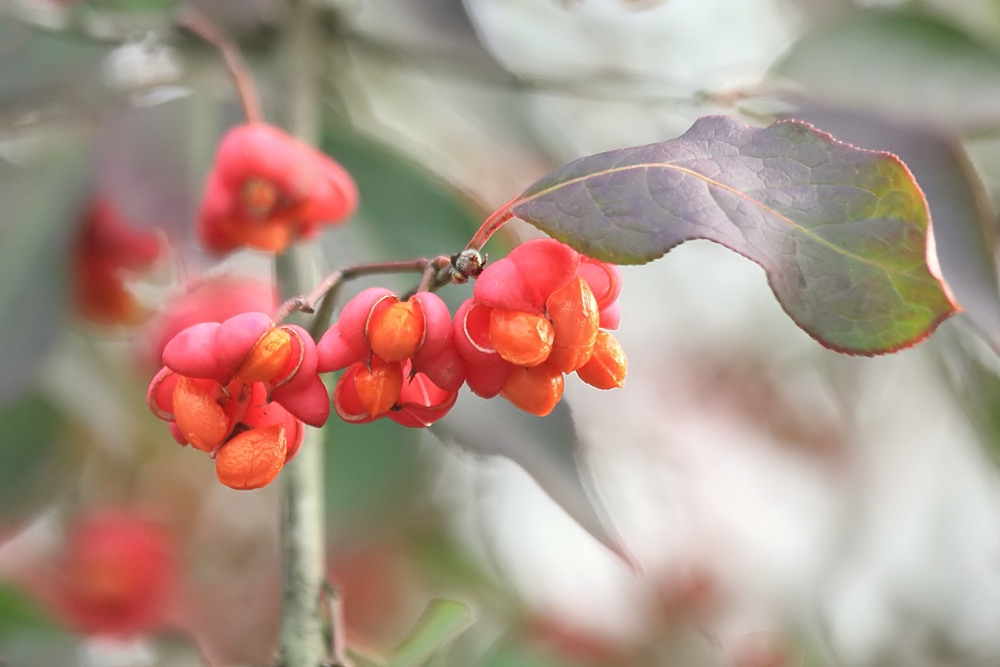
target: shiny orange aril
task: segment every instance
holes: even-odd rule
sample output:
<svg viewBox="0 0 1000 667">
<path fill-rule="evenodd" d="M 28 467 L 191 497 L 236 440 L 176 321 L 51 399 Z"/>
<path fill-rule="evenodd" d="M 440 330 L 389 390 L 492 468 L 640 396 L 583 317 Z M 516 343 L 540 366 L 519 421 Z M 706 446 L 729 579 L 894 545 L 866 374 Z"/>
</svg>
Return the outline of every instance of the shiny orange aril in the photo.
<svg viewBox="0 0 1000 667">
<path fill-rule="evenodd" d="M 554 330 L 551 322 L 543 316 L 525 312 L 499 309 L 493 309 L 490 314 L 489 335 L 490 340 L 500 357 L 513 364 L 527 367 L 536 366 L 546 361 L 551 353 L 554 337 Z"/>
<path fill-rule="evenodd" d="M 172 394 L 174 421 L 185 439 L 196 449 L 210 453 L 220 446 L 230 431 L 230 423 L 225 412 L 217 400 L 221 395 L 222 389 L 210 381 L 193 379 L 185 376 L 179 376 Z"/>
<path fill-rule="evenodd" d="M 377 305 L 367 324 L 369 344 L 373 353 L 388 362 L 400 362 L 412 357 L 423 341 L 424 333 L 424 317 L 419 305 L 414 301 L 392 303 L 380 308 Z"/>
<path fill-rule="evenodd" d="M 281 328 L 272 328 L 265 333 L 256 344 L 248 356 L 241 365 L 236 374 L 242 381 L 248 383 L 268 381 L 274 379 L 282 372 L 291 356 L 293 347 L 291 334 Z"/>
<path fill-rule="evenodd" d="M 561 398 L 564 388 L 564 378 L 562 372 L 549 363 L 531 367 L 516 367 L 512 368 L 500 394 L 520 409 L 538 416 L 546 416 L 552 411 Z"/>
<path fill-rule="evenodd" d="M 220 448 L 215 456 L 216 474 L 220 482 L 234 489 L 245 490 L 260 488 L 271 482 L 281 470 L 285 461 L 287 450 L 287 440 L 284 426 L 277 424 L 247 430 L 233 437 Z"/>
<path fill-rule="evenodd" d="M 370 367 L 360 367 L 355 377 L 355 387 L 358 399 L 370 416 L 374 417 L 383 414 L 388 411 L 398 402 L 403 383 L 402 365 L 397 362 L 385 362 L 374 356 Z"/>
<path fill-rule="evenodd" d="M 547 315 L 553 326 L 554 332 L 554 341 L 549 360 L 564 373 L 569 373 L 581 367 L 589 360 L 595 345 L 599 328 L 600 313 L 596 299 L 586 282 L 577 275 L 569 283 L 553 292 L 546 301 Z"/>
<path fill-rule="evenodd" d="M 624 351 L 617 339 L 611 334 L 604 330 L 599 330 L 593 353 L 589 361 L 583 366 L 577 370 L 577 374 L 584 382 L 600 389 L 608 389 L 619 388 L 623 386 L 627 370 L 627 363 Z"/>
</svg>

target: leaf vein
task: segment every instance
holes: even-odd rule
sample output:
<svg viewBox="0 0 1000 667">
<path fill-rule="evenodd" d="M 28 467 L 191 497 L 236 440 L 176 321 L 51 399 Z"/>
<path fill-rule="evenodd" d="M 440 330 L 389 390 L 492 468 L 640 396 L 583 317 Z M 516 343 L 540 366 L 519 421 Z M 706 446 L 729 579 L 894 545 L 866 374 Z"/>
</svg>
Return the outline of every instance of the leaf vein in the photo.
<svg viewBox="0 0 1000 667">
<path fill-rule="evenodd" d="M 699 172 L 693 169 L 669 162 L 644 162 L 613 167 L 565 180 L 522 197 L 512 208 L 516 211 L 518 204 L 535 200 L 568 186 L 580 183 L 587 192 L 590 199 L 600 208 L 600 203 L 591 193 L 590 183 L 596 178 L 613 174 L 642 169 L 651 171 L 657 168 L 673 170 L 702 180 L 709 185 L 732 193 L 785 223 L 804 236 L 846 258 L 888 273 L 903 275 L 909 279 L 930 284 L 932 280 L 904 271 L 881 265 L 865 257 L 849 251 L 838 245 L 831 242 L 761 201 L 734 187 Z"/>
</svg>

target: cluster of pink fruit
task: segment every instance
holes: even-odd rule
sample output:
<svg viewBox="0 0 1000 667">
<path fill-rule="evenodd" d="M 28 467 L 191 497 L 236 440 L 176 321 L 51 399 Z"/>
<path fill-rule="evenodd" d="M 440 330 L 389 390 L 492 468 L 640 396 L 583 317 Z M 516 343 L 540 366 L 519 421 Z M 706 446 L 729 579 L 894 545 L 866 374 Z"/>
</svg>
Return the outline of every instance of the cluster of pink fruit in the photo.
<svg viewBox="0 0 1000 667">
<path fill-rule="evenodd" d="M 536 239 L 519 245 L 508 256 L 485 267 L 477 277 L 472 297 L 460 306 L 454 318 L 441 298 L 431 291 L 419 291 L 404 300 L 386 288 L 367 288 L 345 304 L 339 318 L 316 343 L 303 328 L 276 322 L 265 312 L 244 313 L 219 322 L 197 324 L 177 333 L 162 351 L 162 368 L 149 386 L 148 402 L 155 415 L 169 422 L 175 440 L 212 455 L 220 481 L 233 488 L 248 489 L 267 485 L 300 447 L 305 425 L 322 426 L 332 409 L 345 421 L 359 423 L 385 417 L 409 427 L 427 427 L 449 412 L 464 384 L 481 397 L 502 396 L 521 409 L 540 416 L 548 415 L 562 397 L 565 374 L 574 372 L 584 381 L 603 390 L 622 386 L 626 370 L 625 354 L 609 330 L 618 327 L 621 278 L 618 267 L 592 259 L 553 239 Z M 209 178 L 199 224 L 200 237 L 207 247 L 220 252 L 245 247 L 279 252 L 297 239 L 313 237 L 321 226 L 345 220 L 357 207 L 357 190 L 347 171 L 332 159 L 270 126 L 253 123 L 234 128 L 223 140 Z M 330 397 L 319 374 L 342 370 Z"/>
</svg>

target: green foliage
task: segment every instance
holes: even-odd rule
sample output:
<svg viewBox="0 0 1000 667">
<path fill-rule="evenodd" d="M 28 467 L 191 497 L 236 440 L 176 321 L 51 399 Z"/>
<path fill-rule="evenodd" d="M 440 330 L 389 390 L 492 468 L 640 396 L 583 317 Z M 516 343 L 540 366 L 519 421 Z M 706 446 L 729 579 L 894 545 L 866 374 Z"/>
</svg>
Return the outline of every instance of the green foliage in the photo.
<svg viewBox="0 0 1000 667">
<path fill-rule="evenodd" d="M 486 213 L 432 172 L 389 147 L 344 126 L 329 123 L 323 138 L 323 148 L 338 159 L 349 171 L 357 183 L 361 194 L 358 216 L 367 238 L 389 257 L 433 256 L 460 250 L 456 242 L 471 236 Z"/>
<path fill-rule="evenodd" d="M 468 606 L 455 600 L 435 599 L 430 602 L 415 624 L 408 636 L 395 648 L 386 667 L 418 667 L 427 663 L 457 634 L 467 627 L 473 620 L 473 614 Z"/>
<path fill-rule="evenodd" d="M 88 103 L 97 102 L 94 94 L 98 80 L 97 69 L 100 60 L 110 49 L 105 45 L 35 29 L 0 15 L 0 44 L 3 44 L 4 75 L 0 81 L 0 110 L 25 109 L 58 101 L 64 102 L 71 99 L 78 102 L 81 95 Z"/>
<path fill-rule="evenodd" d="M 324 428 L 326 447 L 325 463 L 326 467 L 326 505 L 329 518 L 333 523 L 362 526 L 368 523 L 379 525 L 407 521 L 406 513 L 399 510 L 409 505 L 420 487 L 424 466 L 420 459 L 418 444 L 422 432 L 401 427 L 386 419 L 360 425 L 344 423 L 338 419 L 331 419 Z"/>
<path fill-rule="evenodd" d="M 81 210 L 87 176 L 85 166 L 87 157 L 82 137 L 69 135 L 46 143 L 46 148 L 37 159 L 26 165 L 0 164 L 0 201 L 4 201 L 4 223 L 0 228 L 0 262 L 6 277 L 0 284 L 0 364 L 4 371 L 0 379 L 0 404 L 22 392 L 34 377 L 42 356 L 64 327 L 67 297 L 69 254 L 74 238 L 67 230 L 68 222 Z"/>
<path fill-rule="evenodd" d="M 23 592 L 9 585 L 0 584 L 0 644 L 30 634 L 42 634 L 57 633 L 56 628 L 46 613 L 42 610 L 34 599 Z"/>
<path fill-rule="evenodd" d="M 44 479 L 44 490 L 49 491 L 53 486 L 56 478 L 64 476 L 67 470 L 66 453 L 61 445 L 65 424 L 62 414 L 45 398 L 37 394 L 29 394 L 4 407 L 0 415 L 0 449 L 3 453 L 4 466 L 0 466 L 0 504 L 9 511 L 30 509 L 31 501 L 38 501 L 36 485 Z"/>
</svg>

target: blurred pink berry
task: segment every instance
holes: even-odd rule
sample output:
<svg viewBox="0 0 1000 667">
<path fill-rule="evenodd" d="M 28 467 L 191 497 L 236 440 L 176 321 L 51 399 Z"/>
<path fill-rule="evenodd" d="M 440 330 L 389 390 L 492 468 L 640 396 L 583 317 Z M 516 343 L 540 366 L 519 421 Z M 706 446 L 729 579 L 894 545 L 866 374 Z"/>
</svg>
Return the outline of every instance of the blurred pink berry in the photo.
<svg viewBox="0 0 1000 667">
<path fill-rule="evenodd" d="M 72 255 L 71 271 L 73 304 L 81 317 L 100 324 L 135 324 L 147 314 L 139 306 L 124 284 L 129 273 L 147 269 L 157 260 L 163 249 L 159 236 L 153 232 L 134 228 L 127 223 L 108 201 L 99 198 L 88 207 Z"/>
<path fill-rule="evenodd" d="M 145 634 L 162 627 L 170 604 L 178 573 L 175 546 L 170 535 L 161 527 L 125 510 L 105 510 L 83 517 L 70 528 L 63 553 L 58 562 L 54 586 L 57 611 L 71 627 L 83 633 L 127 637 Z"/>
<path fill-rule="evenodd" d="M 220 142 L 214 165 L 208 177 L 198 225 L 200 239 L 209 250 L 222 253 L 245 247 L 268 251 L 280 252 L 298 238 L 314 238 L 322 226 L 340 223 L 355 212 L 358 201 L 358 192 L 353 179 L 339 163 L 314 148 L 295 139 L 278 128 L 262 123 L 249 123 L 232 128 Z"/>
</svg>

